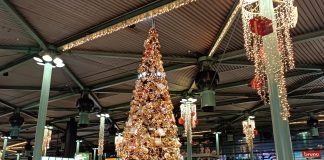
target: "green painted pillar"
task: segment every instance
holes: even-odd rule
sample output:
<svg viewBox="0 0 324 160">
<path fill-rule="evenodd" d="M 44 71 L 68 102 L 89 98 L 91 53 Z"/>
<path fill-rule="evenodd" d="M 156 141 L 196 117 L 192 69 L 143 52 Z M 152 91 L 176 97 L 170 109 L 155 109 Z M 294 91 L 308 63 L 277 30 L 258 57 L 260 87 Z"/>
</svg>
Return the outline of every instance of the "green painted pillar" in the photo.
<svg viewBox="0 0 324 160">
<path fill-rule="evenodd" d="M 93 160 L 96 160 L 96 152 L 97 148 L 93 148 Z"/>
<path fill-rule="evenodd" d="M 5 160 L 6 152 L 7 145 L 9 137 L 3 137 L 4 142 L 3 143 L 2 156 L 2 160 Z"/>
<path fill-rule="evenodd" d="M 190 105 L 185 104 L 186 110 L 186 114 L 187 118 L 186 121 L 190 123 L 186 123 L 187 131 L 186 136 L 187 134 L 187 160 L 192 160 L 192 146 L 190 136 L 191 138 L 191 129 L 190 131 L 191 125 L 191 109 Z M 186 103 L 188 103 L 187 101 Z"/>
<path fill-rule="evenodd" d="M 220 132 L 216 132 L 215 134 L 216 140 L 216 154 L 219 159 L 220 153 L 219 140 L 219 136 Z"/>
<path fill-rule="evenodd" d="M 17 155 L 16 160 L 20 160 L 21 153 L 17 153 Z"/>
<path fill-rule="evenodd" d="M 75 155 L 79 154 L 80 144 L 82 141 L 83 140 L 76 140 L 76 150 Z"/>
<path fill-rule="evenodd" d="M 38 113 L 37 125 L 36 128 L 35 145 L 33 153 L 33 160 L 41 160 L 42 154 L 42 147 L 44 134 L 44 130 L 46 122 L 46 118 L 48 103 L 50 89 L 52 70 L 52 64 L 50 63 L 45 63 L 44 65 L 44 69 L 42 85 L 41 92 L 39 108 Z"/>
<path fill-rule="evenodd" d="M 282 160 L 292 160 L 293 158 L 292 146 L 288 121 L 283 120 L 281 116 L 281 106 L 278 94 L 279 92 L 277 83 L 275 80 L 275 71 L 277 71 L 280 66 L 276 65 L 279 61 L 278 42 L 276 32 L 270 34 L 263 37 L 264 49 L 264 53 L 269 62 L 273 66 L 278 67 L 274 69 L 266 68 L 270 100 L 271 108 L 272 123 L 274 136 L 275 146 L 276 151 L 277 159 Z M 273 0 L 260 0 L 260 11 L 261 15 L 266 17 L 274 21 L 275 14 L 274 16 Z M 276 31 L 276 23 L 272 23 L 273 25 L 273 30 Z"/>
</svg>

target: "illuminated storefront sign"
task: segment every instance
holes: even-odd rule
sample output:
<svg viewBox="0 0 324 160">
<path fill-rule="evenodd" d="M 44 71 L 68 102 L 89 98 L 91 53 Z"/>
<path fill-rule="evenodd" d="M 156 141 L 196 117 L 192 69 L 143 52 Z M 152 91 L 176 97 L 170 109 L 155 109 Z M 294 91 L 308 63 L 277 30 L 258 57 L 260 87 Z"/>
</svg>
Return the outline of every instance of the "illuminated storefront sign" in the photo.
<svg viewBox="0 0 324 160">
<path fill-rule="evenodd" d="M 304 151 L 302 152 L 302 156 L 305 158 L 317 158 L 321 157 L 321 151 L 319 150 L 313 150 L 311 151 Z"/>
</svg>

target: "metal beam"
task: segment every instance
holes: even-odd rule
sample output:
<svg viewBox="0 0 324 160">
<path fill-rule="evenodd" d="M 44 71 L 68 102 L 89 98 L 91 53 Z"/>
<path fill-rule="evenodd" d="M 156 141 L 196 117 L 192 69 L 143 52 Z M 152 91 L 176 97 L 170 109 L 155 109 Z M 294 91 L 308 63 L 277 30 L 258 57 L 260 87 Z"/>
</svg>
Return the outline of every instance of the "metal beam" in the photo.
<svg viewBox="0 0 324 160">
<path fill-rule="evenodd" d="M 96 91 L 107 88 L 121 84 L 122 84 L 129 81 L 135 80 L 139 77 L 138 76 L 137 74 L 131 74 L 133 75 L 126 76 L 119 78 L 111 80 L 110 80 L 107 82 L 100 83 L 95 85 L 91 87 L 90 86 L 91 91 Z M 175 64 L 177 65 L 172 65 L 164 68 L 165 72 L 172 71 L 174 71 L 184 69 L 191 67 L 193 66 L 191 64 L 190 66 L 183 64 Z"/>
<path fill-rule="evenodd" d="M 25 52 L 29 53 L 28 52 L 30 53 L 37 52 L 37 53 L 42 50 L 38 47 L 32 46 L 25 46 L 21 45 L 23 46 L 7 45 L 0 45 L 0 50 L 10 51 L 20 53 L 27 53 Z"/>
<path fill-rule="evenodd" d="M 0 74 L 2 74 L 9 71 L 19 67 L 20 66 L 28 62 L 30 61 L 28 60 L 30 60 L 37 54 L 29 54 L 27 55 L 26 55 L 22 57 L 8 63 L 0 67 Z"/>
<path fill-rule="evenodd" d="M 72 42 L 81 38 L 87 35 L 94 33 L 98 31 L 116 24 L 126 20 L 144 13 L 162 6 L 171 2 L 173 2 L 173 0 L 164 0 L 160 1 L 155 1 L 144 6 L 131 11 L 124 14 L 115 18 L 109 20 L 97 25 L 93 26 L 82 31 L 78 33 L 61 40 L 55 43 L 56 46 L 62 46 L 68 43 Z"/>
<path fill-rule="evenodd" d="M 311 77 L 308 77 L 304 79 L 297 81 L 294 87 L 288 87 L 288 92 L 287 94 L 289 95 L 296 91 L 296 90 L 300 89 L 309 84 L 317 80 L 322 78 L 323 77 L 323 73 L 320 74 L 316 75 L 315 75 Z"/>
<path fill-rule="evenodd" d="M 242 1 L 240 0 L 236 0 L 234 4 L 229 13 L 221 29 L 217 34 L 216 36 L 217 38 L 213 44 L 213 45 L 210 49 L 208 56 L 211 57 L 214 55 L 221 43 L 221 42 L 226 35 L 228 31 L 229 30 L 236 19 L 237 17 L 241 12 L 240 13 Z"/>
<path fill-rule="evenodd" d="M 96 57 L 105 58 L 116 59 L 133 60 L 137 60 L 137 61 L 141 60 L 142 56 L 142 53 L 138 53 L 120 52 L 115 52 L 97 51 L 78 50 L 73 50 L 65 52 L 68 54 L 80 56 L 85 57 Z M 188 57 L 162 56 L 162 60 L 165 62 L 181 63 L 188 64 L 197 64 L 197 58 L 192 57 Z"/>
<path fill-rule="evenodd" d="M 46 50 L 48 49 L 46 43 L 43 39 L 34 29 L 27 21 L 16 9 L 8 0 L 0 0 L 0 1 L 4 7 L 21 25 L 24 28 L 26 32 L 32 36 L 34 40 L 36 40 L 38 44 L 39 44 L 42 49 Z"/>
<path fill-rule="evenodd" d="M 59 100 L 65 99 L 71 97 L 72 97 L 79 94 L 80 93 L 76 93 L 68 92 L 69 93 L 64 93 L 54 96 L 52 96 L 50 97 L 48 102 L 51 103 L 49 102 L 53 102 Z M 26 105 L 27 106 L 22 107 L 22 110 L 26 110 L 34 108 L 39 106 L 39 100 L 36 101 L 31 103 Z"/>
<path fill-rule="evenodd" d="M 31 86 L 0 86 L 0 90 L 9 90 L 24 91 L 29 91 L 31 92 L 36 91 L 40 91 L 41 87 Z M 67 92 L 72 90 L 76 92 L 80 91 L 79 90 L 78 88 L 73 88 L 69 89 L 65 88 L 51 88 L 50 92 Z M 107 92 L 109 92 L 108 90 Z"/>
</svg>

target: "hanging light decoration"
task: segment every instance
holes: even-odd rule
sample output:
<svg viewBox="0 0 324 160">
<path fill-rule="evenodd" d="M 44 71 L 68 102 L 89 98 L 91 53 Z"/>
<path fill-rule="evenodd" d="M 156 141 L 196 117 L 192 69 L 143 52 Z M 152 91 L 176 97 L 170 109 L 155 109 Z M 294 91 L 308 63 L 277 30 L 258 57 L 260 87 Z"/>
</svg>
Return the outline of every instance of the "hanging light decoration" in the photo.
<svg viewBox="0 0 324 160">
<path fill-rule="evenodd" d="M 9 119 L 9 121 L 11 125 L 10 135 L 12 139 L 17 139 L 19 135 L 20 128 L 24 122 L 24 118 L 20 116 L 20 113 L 19 112 L 15 112 Z"/>
<path fill-rule="evenodd" d="M 255 137 L 255 123 L 254 118 L 253 116 L 249 116 L 248 119 L 242 122 L 243 130 L 244 135 L 245 133 L 246 144 L 247 142 L 250 151 L 254 150 L 253 149 L 253 140 Z"/>
<path fill-rule="evenodd" d="M 272 20 L 267 18 L 260 15 L 259 2 L 258 0 L 243 0 L 242 9 L 242 16 L 244 35 L 244 44 L 248 58 L 255 62 L 255 76 L 254 80 L 258 85 L 262 85 L 256 88 L 260 96 L 266 101 L 265 95 L 266 89 L 265 85 L 266 83 L 266 69 L 270 72 L 275 72 L 275 80 L 277 81 L 279 90 L 279 96 L 282 109 L 282 113 L 281 113 L 283 120 L 288 120 L 290 115 L 289 111 L 289 107 L 287 99 L 286 83 L 284 77 L 284 73 L 289 70 L 295 67 L 293 54 L 292 40 L 289 31 L 291 28 L 295 27 L 298 19 L 297 7 L 293 6 L 294 0 L 274 0 L 274 6 L 275 18 Z M 262 37 L 273 32 L 277 33 L 278 40 L 278 45 L 279 57 L 274 57 L 277 55 L 271 55 L 271 59 L 279 59 L 275 64 L 269 63 L 269 59 L 264 56 L 264 49 Z M 273 23 L 274 25 L 277 28 L 273 28 Z"/>
<path fill-rule="evenodd" d="M 99 132 L 98 147 L 98 156 L 100 160 L 102 159 L 103 152 L 104 148 L 104 137 L 105 123 L 105 119 L 108 118 L 109 118 L 109 114 L 105 113 L 107 114 L 100 113 L 102 114 L 97 114 L 97 117 L 100 118 L 100 125 Z"/>
<path fill-rule="evenodd" d="M 122 133 L 117 133 L 115 137 L 115 146 L 117 154 L 117 158 L 118 157 L 120 156 L 118 155 L 120 151 L 121 147 L 122 146 L 120 146 L 123 140 L 123 138 Z"/>
<path fill-rule="evenodd" d="M 90 99 L 88 94 L 87 92 L 83 92 L 81 95 L 81 97 L 77 100 L 76 105 L 79 111 L 79 123 L 80 127 L 84 127 L 88 126 L 89 122 L 89 114 L 93 108 L 94 107 L 94 103 L 92 99 Z"/>
<path fill-rule="evenodd" d="M 196 108 L 196 104 L 194 103 L 198 100 L 191 98 L 187 99 L 182 99 L 180 107 L 181 111 L 181 116 L 179 119 L 179 121 L 183 121 L 183 123 L 181 122 L 184 126 L 184 136 L 189 136 L 190 142 L 191 144 L 192 142 L 192 132 L 191 130 L 196 127 L 196 126 L 198 122 Z M 188 131 L 190 132 L 189 135 L 187 135 Z"/>
<path fill-rule="evenodd" d="M 208 66 L 202 66 L 201 71 L 196 75 L 195 82 L 197 86 L 197 88 L 201 91 L 200 95 L 201 99 L 201 106 L 202 110 L 206 112 L 210 112 L 214 111 L 214 107 L 216 106 L 215 91 L 216 88 L 219 81 L 219 76 L 217 72 L 213 70 Z"/>
<path fill-rule="evenodd" d="M 48 149 L 50 148 L 50 144 L 51 140 L 53 127 L 51 126 L 45 126 L 44 131 L 44 139 L 42 147 L 43 154 L 46 156 L 47 150 Z"/>
</svg>

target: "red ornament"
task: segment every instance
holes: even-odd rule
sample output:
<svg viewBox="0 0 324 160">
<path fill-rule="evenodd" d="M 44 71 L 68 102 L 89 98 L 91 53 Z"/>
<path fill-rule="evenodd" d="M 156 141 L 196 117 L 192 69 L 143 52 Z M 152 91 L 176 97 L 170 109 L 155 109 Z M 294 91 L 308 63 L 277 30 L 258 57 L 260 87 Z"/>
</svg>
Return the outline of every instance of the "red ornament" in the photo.
<svg viewBox="0 0 324 160">
<path fill-rule="evenodd" d="M 272 22 L 273 21 L 265 17 L 261 16 L 257 16 L 255 17 L 251 19 L 250 18 L 249 24 L 251 32 L 252 32 L 258 35 L 263 36 L 267 35 L 273 32 Z"/>
<path fill-rule="evenodd" d="M 196 126 L 197 125 L 199 124 L 199 120 L 197 118 L 195 121 Z"/>
<path fill-rule="evenodd" d="M 254 129 L 254 134 L 256 137 L 259 133 L 257 129 Z"/>
<path fill-rule="evenodd" d="M 178 119 L 178 123 L 181 125 L 185 124 L 184 123 L 184 121 L 181 117 Z"/>
<path fill-rule="evenodd" d="M 255 78 L 250 82 L 250 84 L 251 88 L 255 90 L 257 90 L 261 88 L 263 83 L 258 80 Z"/>
<path fill-rule="evenodd" d="M 196 113 L 195 112 L 191 112 L 191 116 L 195 116 Z"/>
</svg>

